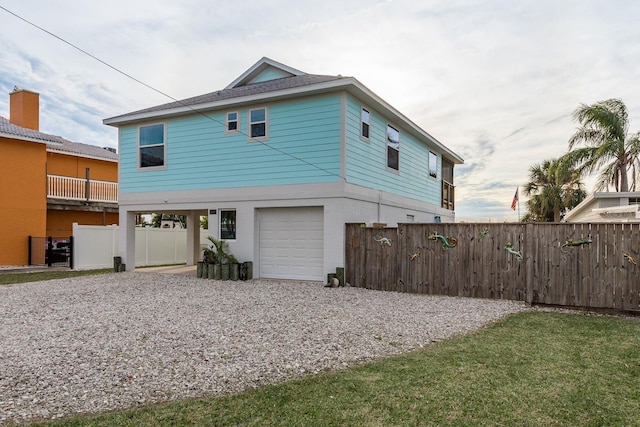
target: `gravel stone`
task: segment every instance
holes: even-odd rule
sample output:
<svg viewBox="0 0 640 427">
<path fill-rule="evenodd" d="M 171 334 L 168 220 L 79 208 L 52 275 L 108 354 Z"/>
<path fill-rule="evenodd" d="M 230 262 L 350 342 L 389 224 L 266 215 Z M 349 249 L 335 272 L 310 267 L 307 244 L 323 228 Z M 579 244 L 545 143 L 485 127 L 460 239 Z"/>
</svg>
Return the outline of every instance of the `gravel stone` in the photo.
<svg viewBox="0 0 640 427">
<path fill-rule="evenodd" d="M 0 287 L 0 425 L 10 422 L 24 422 L 38 418 L 52 419 L 79 413 L 93 413 L 182 398 L 240 391 L 324 371 L 344 368 L 364 361 L 409 351 L 452 336 L 480 328 L 509 314 L 529 309 L 523 304 L 511 301 L 445 297 L 374 291 L 357 288 L 325 288 L 321 283 L 256 280 L 240 282 L 206 280 L 189 276 L 143 272 L 125 272 Z"/>
</svg>

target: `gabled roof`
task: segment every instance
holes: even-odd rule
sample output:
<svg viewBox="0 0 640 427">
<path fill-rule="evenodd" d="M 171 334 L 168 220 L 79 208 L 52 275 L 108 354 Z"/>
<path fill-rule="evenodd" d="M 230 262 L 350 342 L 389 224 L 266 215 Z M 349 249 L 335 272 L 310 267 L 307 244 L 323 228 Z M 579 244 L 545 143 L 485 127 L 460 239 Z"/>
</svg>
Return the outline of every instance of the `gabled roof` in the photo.
<svg viewBox="0 0 640 427">
<path fill-rule="evenodd" d="M 45 144 L 47 151 L 73 155 L 117 162 L 119 158 L 117 154 L 107 149 L 91 145 L 69 141 L 59 136 L 44 133 L 12 124 L 8 119 L 0 116 L 0 137 L 1 137 Z"/>
<path fill-rule="evenodd" d="M 289 77 L 305 75 L 306 73 L 303 72 L 278 62 L 266 57 L 264 57 L 251 67 L 226 87 L 225 89 L 229 89 L 245 85 L 252 82 L 255 79 L 268 70 L 272 70 L 282 77 Z"/>
<path fill-rule="evenodd" d="M 160 105 L 136 111 L 104 120 L 105 124 L 118 123 L 122 119 L 158 112 L 164 112 L 168 110 L 181 109 L 187 112 L 198 110 L 206 109 L 209 105 L 229 100 L 236 100 L 248 97 L 285 90 L 305 87 L 320 83 L 333 81 L 341 79 L 341 77 L 331 76 L 311 75 L 305 74 L 305 75 L 282 78 L 225 89 L 189 98 Z"/>
<path fill-rule="evenodd" d="M 260 102 L 268 102 L 288 98 L 322 93 L 340 90 L 347 91 L 373 107 L 377 105 L 380 112 L 387 116 L 401 121 L 415 134 L 430 141 L 437 148 L 451 161 L 457 164 L 463 164 L 462 158 L 437 140 L 353 77 L 333 76 L 308 74 L 265 57 L 263 57 L 224 89 L 197 96 L 160 105 L 109 118 L 103 120 L 104 124 L 116 127 L 142 121 L 156 120 L 173 116 L 198 113 L 211 110 Z"/>
</svg>

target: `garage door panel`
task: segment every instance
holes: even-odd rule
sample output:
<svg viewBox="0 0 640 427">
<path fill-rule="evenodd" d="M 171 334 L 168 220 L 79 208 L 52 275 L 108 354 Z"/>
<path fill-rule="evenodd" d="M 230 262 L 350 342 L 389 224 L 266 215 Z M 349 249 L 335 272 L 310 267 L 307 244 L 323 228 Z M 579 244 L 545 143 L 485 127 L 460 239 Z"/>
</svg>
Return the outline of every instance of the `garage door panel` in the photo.
<svg viewBox="0 0 640 427">
<path fill-rule="evenodd" d="M 323 209 L 319 207 L 307 208 L 287 208 L 265 209 L 261 210 L 259 218 L 260 248 L 260 276 L 267 278 L 283 278 L 309 280 L 323 280 Z"/>
</svg>

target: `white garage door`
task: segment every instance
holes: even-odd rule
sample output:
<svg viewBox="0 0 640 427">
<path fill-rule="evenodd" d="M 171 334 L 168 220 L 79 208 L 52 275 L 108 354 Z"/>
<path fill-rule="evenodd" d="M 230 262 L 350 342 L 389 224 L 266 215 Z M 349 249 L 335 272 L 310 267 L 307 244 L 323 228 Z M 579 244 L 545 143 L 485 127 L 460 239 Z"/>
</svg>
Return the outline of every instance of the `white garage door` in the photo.
<svg viewBox="0 0 640 427">
<path fill-rule="evenodd" d="M 293 279 L 323 281 L 323 207 L 305 207 L 303 208 L 279 208 L 261 209 L 259 213 L 260 271 L 260 277 L 267 278 Z"/>
</svg>

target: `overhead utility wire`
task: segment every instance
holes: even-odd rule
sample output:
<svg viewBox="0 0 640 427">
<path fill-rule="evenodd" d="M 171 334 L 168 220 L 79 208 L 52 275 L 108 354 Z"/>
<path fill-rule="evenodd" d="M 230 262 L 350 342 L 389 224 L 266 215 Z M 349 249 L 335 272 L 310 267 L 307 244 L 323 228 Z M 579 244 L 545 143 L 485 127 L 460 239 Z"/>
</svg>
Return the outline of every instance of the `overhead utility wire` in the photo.
<svg viewBox="0 0 640 427">
<path fill-rule="evenodd" d="M 48 30 L 30 21 L 0 5 L 1 9 L 22 21 L 36 28 L 53 37 L 97 61 L 111 69 L 136 82 L 155 92 L 164 96 L 170 99 L 200 115 L 219 124 L 224 125 L 221 121 L 202 112 L 166 93 L 140 80 L 112 65 L 81 48 Z M 289 153 L 272 146 L 265 142 L 257 139 L 248 135 L 239 129 L 239 133 L 256 142 L 258 142 L 275 151 L 311 166 L 330 175 L 336 176 L 342 178 L 341 176 Z"/>
</svg>

